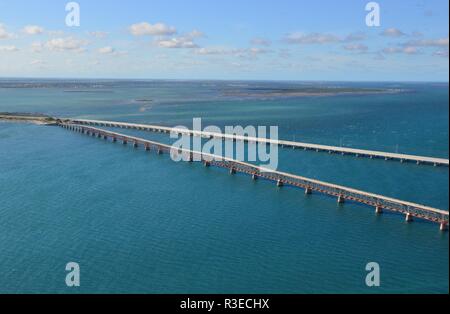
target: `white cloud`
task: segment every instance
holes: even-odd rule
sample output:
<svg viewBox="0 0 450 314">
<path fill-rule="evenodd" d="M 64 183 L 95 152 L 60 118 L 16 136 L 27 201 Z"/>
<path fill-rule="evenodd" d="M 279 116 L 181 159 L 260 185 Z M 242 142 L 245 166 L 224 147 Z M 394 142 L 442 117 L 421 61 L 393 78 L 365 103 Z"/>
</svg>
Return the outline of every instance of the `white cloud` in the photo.
<svg viewBox="0 0 450 314">
<path fill-rule="evenodd" d="M 271 41 L 267 39 L 261 38 L 257 37 L 259 38 L 254 38 L 249 42 L 253 45 L 264 46 L 269 46 L 271 45 Z"/>
<path fill-rule="evenodd" d="M 200 48 L 196 50 L 195 53 L 199 55 L 220 55 L 227 54 L 227 50 L 226 50 L 222 48 Z"/>
<path fill-rule="evenodd" d="M 22 31 L 26 34 L 29 35 L 35 35 L 42 34 L 44 32 L 44 28 L 41 27 L 36 25 L 27 25 L 29 26 L 25 26 Z"/>
<path fill-rule="evenodd" d="M 447 37 L 448 38 L 433 39 L 413 40 L 406 43 L 405 45 L 409 46 L 428 47 L 448 47 L 449 45 L 449 38 Z"/>
<path fill-rule="evenodd" d="M 212 47 L 208 48 L 200 48 L 194 51 L 197 55 L 225 55 L 237 57 L 242 58 L 254 58 L 262 54 L 267 54 L 273 51 L 261 48 L 254 48 L 256 47 L 248 48 L 241 48 L 229 49 L 218 47 Z"/>
<path fill-rule="evenodd" d="M 0 52 L 15 52 L 19 50 L 16 46 L 10 45 L 8 46 L 0 46 Z"/>
<path fill-rule="evenodd" d="M 47 31 L 47 34 L 50 36 L 62 36 L 64 35 L 64 31 L 58 30 L 54 30 L 50 31 Z"/>
<path fill-rule="evenodd" d="M 162 39 L 158 41 L 157 42 L 158 46 L 162 48 L 198 48 L 198 44 L 194 43 L 192 39 L 187 37 L 173 37 L 175 38 L 166 39 Z"/>
<path fill-rule="evenodd" d="M 85 46 L 88 45 L 88 41 L 76 39 L 72 37 L 67 37 L 65 38 L 58 38 L 52 39 L 47 42 L 45 46 L 50 50 L 55 51 L 68 51 L 81 52 L 85 51 Z"/>
<path fill-rule="evenodd" d="M 194 39 L 194 38 L 198 38 L 206 36 L 204 34 L 204 33 L 195 29 L 193 30 L 189 33 L 186 36 L 186 37 Z"/>
<path fill-rule="evenodd" d="M 103 47 L 98 49 L 98 52 L 101 54 L 111 54 L 115 52 L 114 48 L 109 46 L 105 47 Z"/>
<path fill-rule="evenodd" d="M 368 51 L 368 47 L 366 45 L 362 44 L 348 44 L 342 47 L 348 51 L 360 52 L 361 53 L 366 52 Z"/>
<path fill-rule="evenodd" d="M 346 36 L 343 40 L 344 42 L 348 42 L 361 41 L 366 39 L 367 37 L 365 33 L 359 32 L 357 33 L 352 33 Z"/>
<path fill-rule="evenodd" d="M 35 42 L 31 44 L 31 51 L 37 53 L 43 52 L 42 51 L 44 47 L 44 45 L 40 42 Z"/>
<path fill-rule="evenodd" d="M 37 66 L 45 64 L 45 62 L 41 60 L 34 60 L 30 62 L 30 65 L 35 66 Z"/>
<path fill-rule="evenodd" d="M 411 46 L 406 46 L 404 47 L 389 47 L 382 50 L 383 53 L 388 54 L 404 53 L 405 54 L 411 55 L 419 53 L 419 49 L 418 51 L 417 47 Z"/>
<path fill-rule="evenodd" d="M 106 38 L 108 36 L 108 32 L 98 31 L 91 31 L 93 32 L 88 32 L 89 35 L 96 38 L 101 39 Z"/>
<path fill-rule="evenodd" d="M 0 39 L 9 39 L 14 37 L 15 36 L 11 33 L 7 33 L 9 32 L 7 31 L 5 26 L 4 25 L 0 23 Z"/>
<path fill-rule="evenodd" d="M 150 35 L 157 36 L 161 36 L 172 35 L 176 33 L 177 32 L 175 27 L 169 26 L 163 23 L 150 24 L 146 22 L 141 22 L 143 23 L 139 23 L 131 25 L 129 29 L 130 33 L 136 36 Z"/>
<path fill-rule="evenodd" d="M 403 32 L 396 28 L 387 28 L 389 29 L 385 29 L 381 34 L 382 36 L 393 37 L 400 37 L 406 35 Z"/>
<path fill-rule="evenodd" d="M 297 44 L 320 44 L 335 43 L 341 41 L 341 39 L 337 36 L 332 34 L 314 33 L 307 34 L 301 33 L 290 33 L 285 39 L 286 43 Z"/>
</svg>

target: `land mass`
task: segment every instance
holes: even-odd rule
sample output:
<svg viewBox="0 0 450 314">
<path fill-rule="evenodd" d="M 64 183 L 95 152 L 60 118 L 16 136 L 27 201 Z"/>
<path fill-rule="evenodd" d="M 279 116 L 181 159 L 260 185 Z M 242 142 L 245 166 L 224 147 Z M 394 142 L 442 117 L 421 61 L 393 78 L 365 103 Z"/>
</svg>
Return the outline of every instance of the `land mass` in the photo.
<svg viewBox="0 0 450 314">
<path fill-rule="evenodd" d="M 363 88 L 331 87 L 316 87 L 294 88 L 267 88 L 264 87 L 260 88 L 236 89 L 225 90 L 222 92 L 225 96 L 248 97 L 271 97 L 275 98 L 282 97 L 322 96 L 351 95 L 362 95 L 386 93 L 397 93 L 403 91 L 398 89 L 368 88 Z"/>
<path fill-rule="evenodd" d="M 58 123 L 59 122 L 56 118 L 49 116 L 37 113 L 14 113 L 0 112 L 0 120 L 15 122 L 25 122 L 43 125 L 54 125 Z"/>
</svg>

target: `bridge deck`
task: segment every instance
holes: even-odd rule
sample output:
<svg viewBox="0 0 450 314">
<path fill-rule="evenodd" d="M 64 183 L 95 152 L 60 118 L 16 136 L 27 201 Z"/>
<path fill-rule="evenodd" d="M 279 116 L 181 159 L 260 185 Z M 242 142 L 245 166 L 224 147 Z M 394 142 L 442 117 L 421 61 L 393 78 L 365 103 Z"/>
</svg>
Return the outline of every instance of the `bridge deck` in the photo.
<svg viewBox="0 0 450 314">
<path fill-rule="evenodd" d="M 415 217 L 426 220 L 439 223 L 442 230 L 447 228 L 449 220 L 449 212 L 431 207 L 384 196 L 355 189 L 308 178 L 280 171 L 274 171 L 252 164 L 216 155 L 203 153 L 184 149 L 174 149 L 172 146 L 153 141 L 93 127 L 76 124 L 61 124 L 62 127 L 94 136 L 101 137 L 105 139 L 111 138 L 115 141 L 122 141 L 125 143 L 132 143 L 136 146 L 142 145 L 148 150 L 153 149 L 158 151 L 159 153 L 166 152 L 173 154 L 184 154 L 189 156 L 189 161 L 200 161 L 205 163 L 205 165 L 213 165 L 229 169 L 233 173 L 238 172 L 250 174 L 255 178 L 262 178 L 277 182 L 278 186 L 285 185 L 289 185 L 303 188 L 307 193 L 314 191 L 337 197 L 339 202 L 349 200 L 375 207 L 378 211 L 382 209 L 407 215 L 407 218 Z"/>
<path fill-rule="evenodd" d="M 413 155 L 376 151 L 343 147 L 332 146 L 299 142 L 280 140 L 274 140 L 263 138 L 249 137 L 230 134 L 207 132 L 168 127 L 152 125 L 118 122 L 94 120 L 76 119 L 70 119 L 69 121 L 76 124 L 124 128 L 148 131 L 161 132 L 168 133 L 172 132 L 180 134 L 186 134 L 192 136 L 199 136 L 209 138 L 218 138 L 232 140 L 237 140 L 246 142 L 263 143 L 271 145 L 277 145 L 283 147 L 288 147 L 308 150 L 323 151 L 331 153 L 336 153 L 346 155 L 351 155 L 359 157 L 380 158 L 387 160 L 397 160 L 403 162 L 414 162 L 418 164 L 427 164 L 437 166 L 449 166 L 449 159 Z"/>
</svg>

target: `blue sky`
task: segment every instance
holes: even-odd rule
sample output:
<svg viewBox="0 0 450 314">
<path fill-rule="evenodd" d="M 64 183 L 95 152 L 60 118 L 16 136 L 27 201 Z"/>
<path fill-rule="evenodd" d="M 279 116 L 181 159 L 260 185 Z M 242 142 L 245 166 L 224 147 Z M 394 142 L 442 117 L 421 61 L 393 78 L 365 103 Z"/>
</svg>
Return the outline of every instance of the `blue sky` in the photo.
<svg viewBox="0 0 450 314">
<path fill-rule="evenodd" d="M 244 0 L 240 1 L 220 0 L 126 0 L 80 0 L 80 27 L 68 27 L 65 22 L 67 1 L 53 0 L 0 0 L 0 77 L 57 77 L 124 78 L 211 79 L 313 80 L 392 81 L 448 81 L 448 24 L 448 0 L 391 0 L 379 1 L 381 26 L 367 27 L 365 6 L 369 1 L 352 0 L 346 1 L 322 0 L 311 1 L 293 0 Z"/>
</svg>

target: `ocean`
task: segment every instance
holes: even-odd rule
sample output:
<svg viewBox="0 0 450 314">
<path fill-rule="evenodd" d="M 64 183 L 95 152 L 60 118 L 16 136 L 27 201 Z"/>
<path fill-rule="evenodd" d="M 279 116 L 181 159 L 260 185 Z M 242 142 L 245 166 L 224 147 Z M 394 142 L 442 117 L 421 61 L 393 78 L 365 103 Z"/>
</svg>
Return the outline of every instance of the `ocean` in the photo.
<svg viewBox="0 0 450 314">
<path fill-rule="evenodd" d="M 334 198 L 316 194 L 305 196 L 302 190 L 288 187 L 278 188 L 269 182 L 252 180 L 244 175 L 230 176 L 224 169 L 205 168 L 200 164 L 174 163 L 170 158 L 99 140 L 52 126 L 0 122 L 0 292 L 5 293 L 449 293 L 449 233 L 439 232 L 438 225 L 422 221 L 406 224 L 403 216 L 390 213 L 376 216 L 373 208 L 349 202 L 339 207 Z M 191 127 L 193 118 L 201 117 L 204 125 L 278 126 L 280 139 L 445 158 L 449 157 L 449 89 L 447 83 L 395 83 L 204 81 L 0 79 L 0 112 L 35 112 L 55 116 Z M 279 149 L 279 170 L 447 210 L 449 206 L 449 174 L 447 168 L 288 149 Z M 322 96 L 279 96 L 266 91 L 304 88 L 389 89 L 389 93 L 333 94 Z M 365 266 L 371 262 L 380 264 L 381 287 L 367 287 Z M 73 261 L 80 265 L 80 287 L 67 287 L 65 265 Z M 166 135 L 120 130 L 163 142 L 170 141 Z"/>
</svg>

